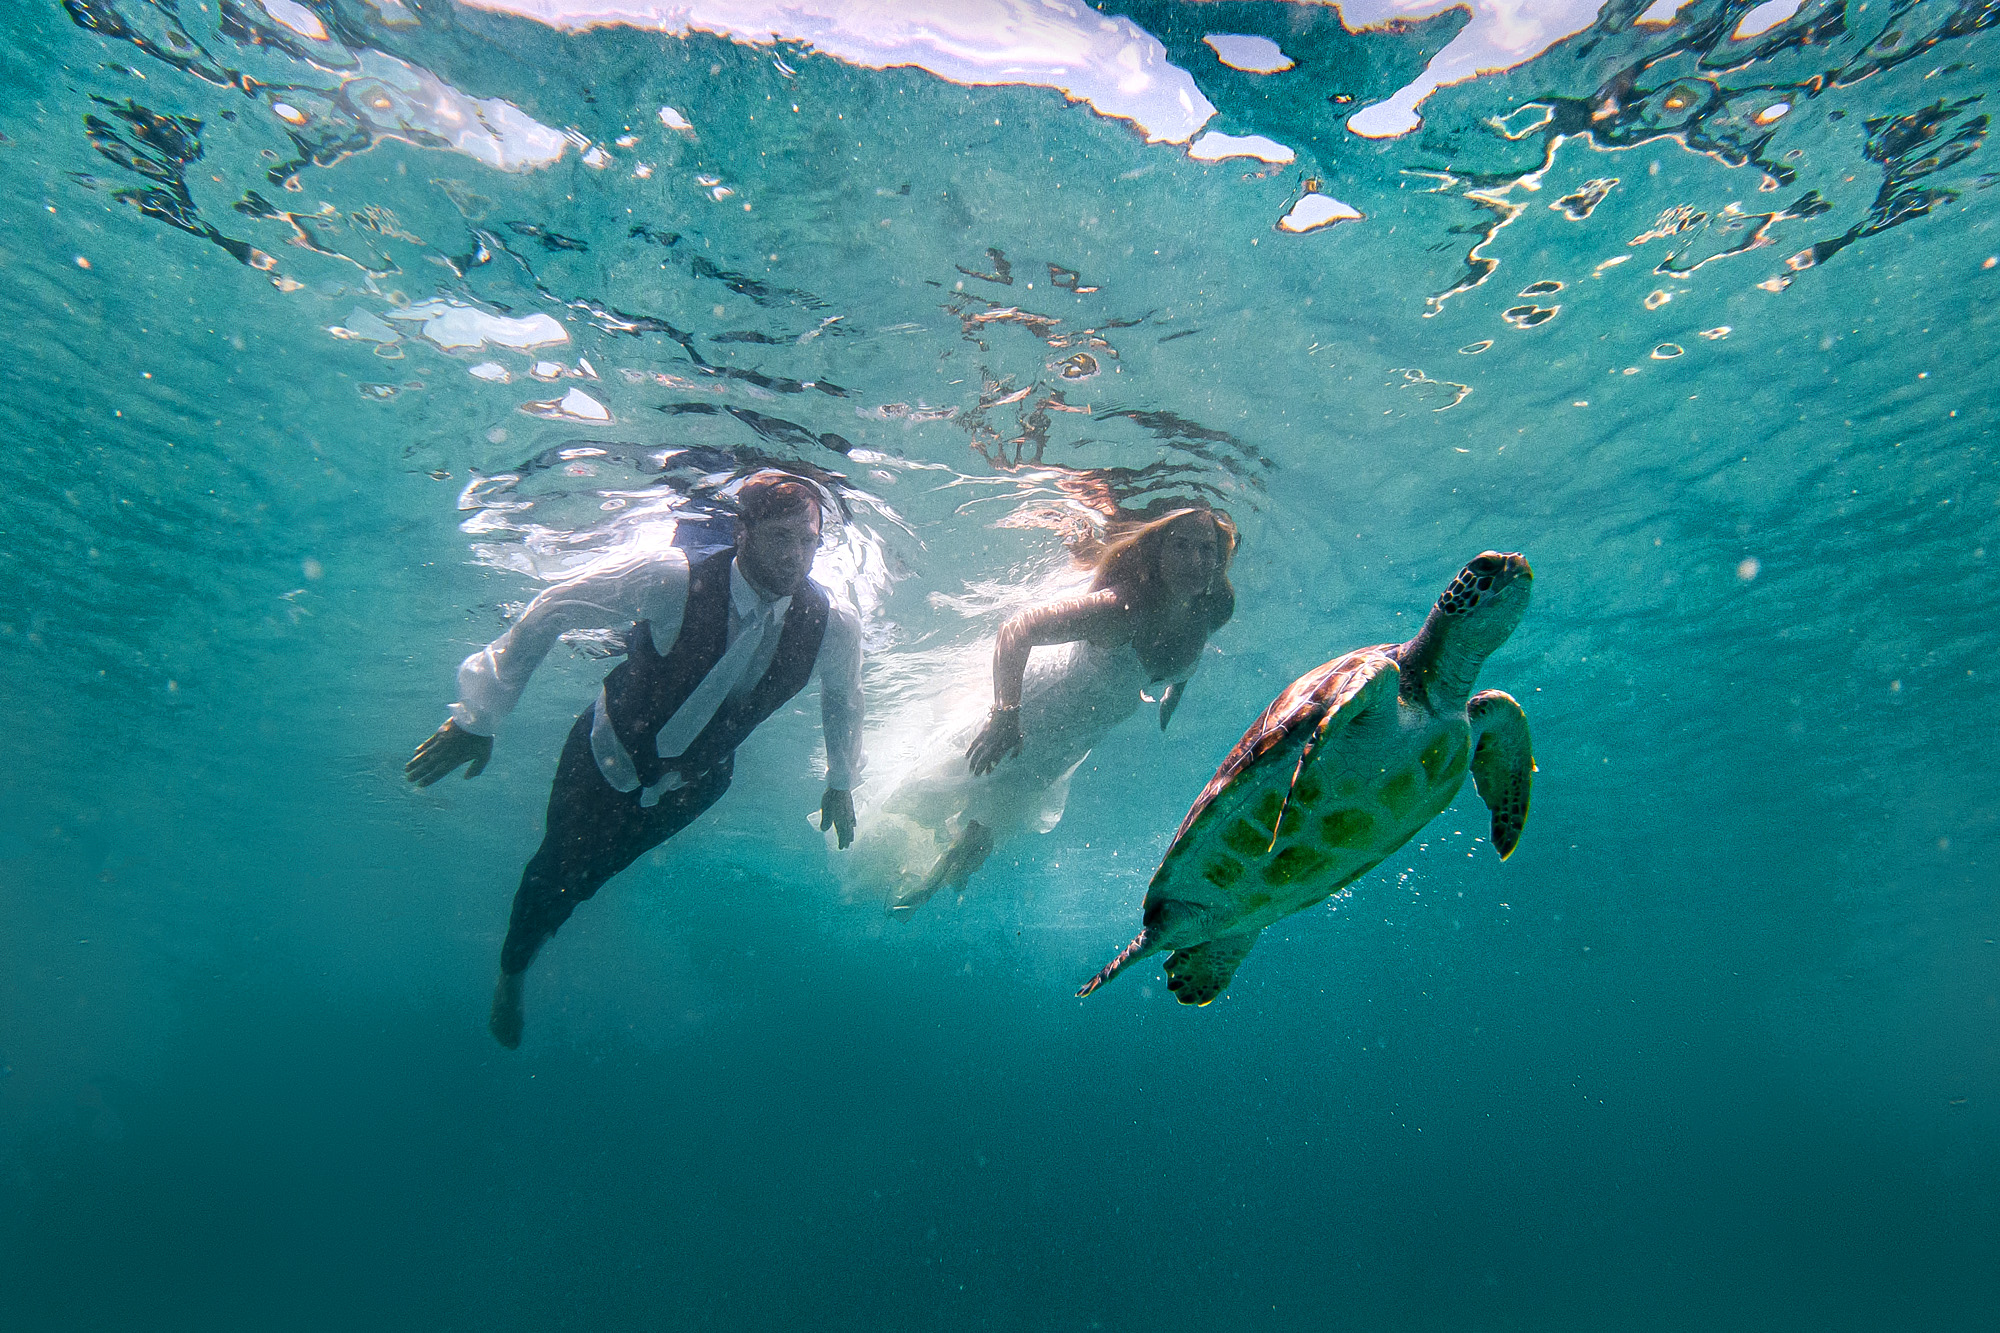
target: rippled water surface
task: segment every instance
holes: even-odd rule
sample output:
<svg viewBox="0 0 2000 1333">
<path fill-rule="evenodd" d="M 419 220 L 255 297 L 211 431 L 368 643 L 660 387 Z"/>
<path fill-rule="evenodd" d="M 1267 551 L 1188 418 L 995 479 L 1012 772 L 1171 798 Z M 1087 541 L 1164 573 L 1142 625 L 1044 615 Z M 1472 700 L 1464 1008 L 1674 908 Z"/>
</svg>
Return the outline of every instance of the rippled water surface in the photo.
<svg viewBox="0 0 2000 1333">
<path fill-rule="evenodd" d="M 0 1320 L 27 1329 L 1987 1329 L 2000 1267 L 2000 805 L 1993 793 L 2000 502 L 1994 455 L 1999 162 L 1987 144 L 2000 12 L 1990 0 L 1567 5 L 1532 12 L 1294 3 L 798 4 L 597 5 L 554 0 L 20 0 L 1 18 L 5 490 L 0 529 Z M 400 764 L 444 715 L 456 663 L 547 582 L 701 507 L 722 479 L 773 462 L 819 476 L 847 511 L 818 568 L 863 615 L 871 758 L 863 815 L 953 710 L 981 707 L 999 618 L 1065 582 L 1062 538 L 1095 517 L 1207 502 L 1236 516 L 1238 600 L 1166 737 L 1141 713 L 1083 763 L 1056 829 L 1008 844 L 962 897 L 895 921 L 806 821 L 823 785 L 810 695 L 751 739 L 728 798 L 580 910 L 530 973 L 528 1040 L 506 1053 L 484 1031 L 494 955 L 564 733 L 606 668 L 589 638 L 550 656 L 479 782 L 409 788 Z M 1541 769 L 1520 850 L 1501 865 L 1473 790 L 1347 895 L 1271 929 L 1218 1004 L 1180 1008 L 1150 962 L 1083 1003 L 1071 994 L 1134 933 L 1146 882 L 1187 806 L 1248 722 L 1293 677 L 1355 646 L 1407 638 L 1458 567 L 1489 546 L 1533 560 L 1536 604 L 1480 678 L 1526 705 Z M 1515 67 L 1422 93 L 1463 64 Z"/>
</svg>

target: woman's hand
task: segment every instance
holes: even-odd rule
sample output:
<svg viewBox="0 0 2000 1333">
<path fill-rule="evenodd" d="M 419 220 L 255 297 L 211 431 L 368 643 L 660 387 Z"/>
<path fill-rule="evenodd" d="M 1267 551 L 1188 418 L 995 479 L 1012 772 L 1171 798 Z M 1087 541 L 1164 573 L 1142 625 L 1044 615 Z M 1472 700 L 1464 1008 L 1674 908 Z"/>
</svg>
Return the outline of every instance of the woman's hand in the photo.
<svg viewBox="0 0 2000 1333">
<path fill-rule="evenodd" d="M 989 772 L 1005 757 L 1019 754 L 1023 744 L 1019 721 L 1019 706 L 1011 708 L 996 708 L 969 747 L 967 754 L 970 771 L 976 776 Z"/>
</svg>

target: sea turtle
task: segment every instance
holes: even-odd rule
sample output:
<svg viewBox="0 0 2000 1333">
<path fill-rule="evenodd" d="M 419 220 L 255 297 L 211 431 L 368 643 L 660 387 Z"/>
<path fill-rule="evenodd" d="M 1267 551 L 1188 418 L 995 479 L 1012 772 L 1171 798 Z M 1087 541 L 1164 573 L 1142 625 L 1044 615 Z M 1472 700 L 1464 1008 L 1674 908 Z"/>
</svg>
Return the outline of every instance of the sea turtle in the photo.
<svg viewBox="0 0 2000 1333">
<path fill-rule="evenodd" d="M 1527 815 L 1533 764 L 1529 727 L 1518 702 L 1498 690 L 1470 693 L 1480 666 L 1511 634 L 1529 603 L 1533 570 L 1521 554 L 1488 551 L 1475 558 L 1451 581 L 1414 639 L 1353 651 L 1306 674 L 1281 693 L 1240 740 L 1191 808 L 1148 887 L 1140 935 L 1077 994 L 1087 995 L 1133 962 L 1165 949 L 1168 986 L 1182 1004 L 1207 1005 L 1222 992 L 1264 928 L 1329 896 L 1370 871 L 1453 801 L 1469 768 L 1480 796 L 1492 812 L 1491 842 L 1503 860 L 1513 852 Z"/>
</svg>

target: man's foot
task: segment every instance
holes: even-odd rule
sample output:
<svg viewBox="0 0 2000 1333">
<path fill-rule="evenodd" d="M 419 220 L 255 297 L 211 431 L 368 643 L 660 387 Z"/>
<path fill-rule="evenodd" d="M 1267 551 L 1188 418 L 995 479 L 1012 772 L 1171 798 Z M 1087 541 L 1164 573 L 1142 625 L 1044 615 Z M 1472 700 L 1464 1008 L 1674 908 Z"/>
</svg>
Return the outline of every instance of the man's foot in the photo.
<svg viewBox="0 0 2000 1333">
<path fill-rule="evenodd" d="M 503 972 L 496 983 L 489 1020 L 489 1030 L 497 1041 L 508 1050 L 517 1049 L 521 1040 L 524 1023 L 522 1003 L 523 973 L 508 974 Z"/>
<path fill-rule="evenodd" d="M 888 910 L 891 915 L 908 915 L 937 892 L 939 888 L 948 886 L 962 892 L 972 874 L 980 868 L 995 846 L 992 832 L 976 820 L 968 822 L 951 847 L 943 854 L 923 881 L 916 887 L 891 899 Z"/>
</svg>

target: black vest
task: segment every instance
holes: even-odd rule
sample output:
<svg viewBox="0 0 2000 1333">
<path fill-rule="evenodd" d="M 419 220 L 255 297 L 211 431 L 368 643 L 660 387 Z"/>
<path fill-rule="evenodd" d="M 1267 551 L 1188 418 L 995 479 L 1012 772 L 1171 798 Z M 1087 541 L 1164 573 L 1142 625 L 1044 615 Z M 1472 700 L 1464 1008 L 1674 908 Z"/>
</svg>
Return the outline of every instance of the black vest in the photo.
<svg viewBox="0 0 2000 1333">
<path fill-rule="evenodd" d="M 689 781 L 716 768 L 728 772 L 735 748 L 760 724 L 804 687 L 817 659 L 831 608 L 824 592 L 808 579 L 793 595 L 781 627 L 777 648 L 764 676 L 745 694 L 725 699 L 703 730 L 680 757 L 668 761 L 657 754 L 657 734 L 722 657 L 726 651 L 733 547 L 707 554 L 691 563 L 687 597 L 679 634 L 664 656 L 656 649 L 649 621 L 637 621 L 627 635 L 627 658 L 606 677 L 604 688 L 609 722 L 633 761 L 642 785 L 653 786 L 673 770 Z"/>
</svg>

